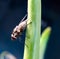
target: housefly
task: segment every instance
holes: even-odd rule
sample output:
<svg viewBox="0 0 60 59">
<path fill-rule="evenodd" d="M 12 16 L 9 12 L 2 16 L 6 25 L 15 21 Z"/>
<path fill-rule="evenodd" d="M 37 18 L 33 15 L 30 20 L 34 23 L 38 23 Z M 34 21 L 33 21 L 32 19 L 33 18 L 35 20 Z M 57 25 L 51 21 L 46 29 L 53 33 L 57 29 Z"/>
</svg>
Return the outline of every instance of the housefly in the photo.
<svg viewBox="0 0 60 59">
<path fill-rule="evenodd" d="M 18 39 L 17 38 L 20 34 L 21 36 L 21 34 L 25 29 L 27 25 L 27 19 L 25 20 L 23 20 L 27 17 L 27 13 L 22 20 L 13 30 L 11 36 L 12 40 Z"/>
</svg>

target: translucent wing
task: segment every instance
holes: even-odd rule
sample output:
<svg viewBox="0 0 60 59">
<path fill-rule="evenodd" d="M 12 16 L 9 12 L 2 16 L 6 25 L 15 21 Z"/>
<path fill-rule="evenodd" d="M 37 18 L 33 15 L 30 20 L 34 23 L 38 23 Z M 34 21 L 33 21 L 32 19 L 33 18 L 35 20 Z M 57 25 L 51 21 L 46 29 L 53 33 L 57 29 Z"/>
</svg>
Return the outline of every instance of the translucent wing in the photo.
<svg viewBox="0 0 60 59">
<path fill-rule="evenodd" d="M 20 23 L 24 21 L 26 19 L 27 15 L 27 13 L 20 22 Z"/>
</svg>

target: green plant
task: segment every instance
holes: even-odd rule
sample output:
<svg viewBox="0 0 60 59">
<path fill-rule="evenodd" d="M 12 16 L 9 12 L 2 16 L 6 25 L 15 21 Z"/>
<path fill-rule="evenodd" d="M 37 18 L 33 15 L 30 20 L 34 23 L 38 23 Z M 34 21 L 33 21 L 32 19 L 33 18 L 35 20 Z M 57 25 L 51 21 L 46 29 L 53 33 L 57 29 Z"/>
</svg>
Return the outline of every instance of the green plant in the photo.
<svg viewBox="0 0 60 59">
<path fill-rule="evenodd" d="M 46 31 L 46 33 L 44 32 L 46 35 L 42 34 L 42 36 L 41 36 L 41 0 L 28 0 L 28 18 L 27 19 L 28 19 L 28 22 L 26 23 L 33 22 L 28 25 L 27 25 L 26 40 L 25 40 L 25 47 L 24 47 L 24 59 L 43 59 L 43 56 L 45 51 L 46 44 L 48 40 L 45 40 L 48 39 L 49 36 L 48 34 L 50 34 L 51 29 L 50 29 L 50 26 L 49 28 L 48 31 Z M 40 39 L 40 38 L 42 38 Z M 44 45 L 45 44 L 45 46 Z M 47 33 L 47 34 L 46 33 Z M 46 37 L 45 37 L 46 36 Z M 48 37 L 47 36 L 48 36 Z M 44 38 L 43 37 L 44 37 Z M 44 39 L 45 38 L 45 39 Z M 45 41 L 45 42 L 44 42 Z"/>
<path fill-rule="evenodd" d="M 51 27 L 47 27 L 43 32 L 40 38 L 40 59 L 44 59 L 44 56 L 47 45 L 47 41 L 48 42 L 51 31 Z"/>
<path fill-rule="evenodd" d="M 27 30 L 25 44 L 28 46 L 25 46 L 24 53 L 24 59 L 39 59 L 39 54 L 40 46 L 39 48 L 40 42 L 39 38 L 40 40 L 40 35 L 41 27 L 40 29 L 41 25 L 41 0 L 28 0 L 28 19 L 27 17 L 29 23 L 31 20 L 32 23 L 28 25 L 27 26 Z"/>
</svg>

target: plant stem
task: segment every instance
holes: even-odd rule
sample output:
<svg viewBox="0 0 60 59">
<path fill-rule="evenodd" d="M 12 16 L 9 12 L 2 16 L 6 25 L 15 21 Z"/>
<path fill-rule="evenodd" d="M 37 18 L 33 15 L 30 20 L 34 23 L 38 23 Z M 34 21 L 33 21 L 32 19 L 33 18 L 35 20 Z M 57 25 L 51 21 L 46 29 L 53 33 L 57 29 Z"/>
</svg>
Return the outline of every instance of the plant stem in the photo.
<svg viewBox="0 0 60 59">
<path fill-rule="evenodd" d="M 40 59 L 44 59 L 44 56 L 47 45 L 47 43 L 49 39 L 51 32 L 51 27 L 47 27 L 43 32 L 40 39 Z"/>
<path fill-rule="evenodd" d="M 39 55 L 40 45 L 40 40 L 41 26 L 41 0 L 28 0 L 28 19 L 27 17 L 28 21 L 28 22 L 32 21 L 32 23 L 28 25 L 27 26 L 26 38 L 25 42 L 26 46 L 25 44 L 24 55 L 24 59 L 39 59 Z"/>
</svg>

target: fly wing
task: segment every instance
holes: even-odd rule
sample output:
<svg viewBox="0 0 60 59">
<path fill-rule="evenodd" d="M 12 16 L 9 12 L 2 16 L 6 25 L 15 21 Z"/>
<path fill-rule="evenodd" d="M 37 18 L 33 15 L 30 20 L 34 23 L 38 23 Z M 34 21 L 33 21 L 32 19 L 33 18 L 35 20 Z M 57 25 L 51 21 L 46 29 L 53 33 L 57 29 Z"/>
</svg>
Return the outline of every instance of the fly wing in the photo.
<svg viewBox="0 0 60 59">
<path fill-rule="evenodd" d="M 20 23 L 24 21 L 26 19 L 27 15 L 27 13 L 20 22 Z"/>
</svg>

